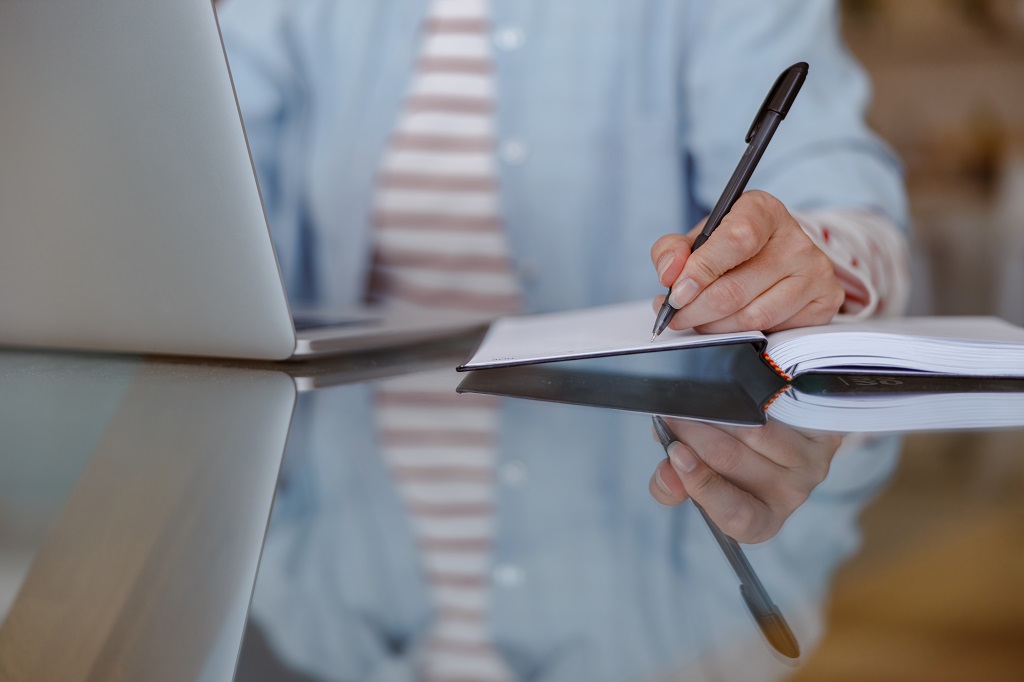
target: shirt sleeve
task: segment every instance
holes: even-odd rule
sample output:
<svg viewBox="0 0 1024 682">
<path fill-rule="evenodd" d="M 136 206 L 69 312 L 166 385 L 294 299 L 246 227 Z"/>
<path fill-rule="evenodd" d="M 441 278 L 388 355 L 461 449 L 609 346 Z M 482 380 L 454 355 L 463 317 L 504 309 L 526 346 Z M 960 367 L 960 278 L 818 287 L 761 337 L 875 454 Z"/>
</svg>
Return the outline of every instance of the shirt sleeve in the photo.
<svg viewBox="0 0 1024 682">
<path fill-rule="evenodd" d="M 840 310 L 840 318 L 857 319 L 874 315 L 893 316 L 901 314 L 905 311 L 909 296 L 910 284 L 910 267 L 906 235 L 882 214 L 846 209 L 794 211 L 794 217 L 816 245 L 830 258 L 836 275 L 845 293 L 845 300 Z"/>
<path fill-rule="evenodd" d="M 791 110 L 770 144 L 749 184 L 749 189 L 761 189 L 779 198 L 791 211 L 837 207 L 852 208 L 880 214 L 901 230 L 907 227 L 906 204 L 899 161 L 868 128 L 864 119 L 870 93 L 869 80 L 841 42 L 837 5 L 830 1 L 778 0 L 769 3 L 758 0 L 701 3 L 695 22 L 697 29 L 687 50 L 681 92 L 683 144 L 694 169 L 693 196 L 704 213 L 713 205 L 746 147 L 744 137 L 767 92 L 784 69 L 801 60 L 810 64 L 807 79 Z"/>
</svg>

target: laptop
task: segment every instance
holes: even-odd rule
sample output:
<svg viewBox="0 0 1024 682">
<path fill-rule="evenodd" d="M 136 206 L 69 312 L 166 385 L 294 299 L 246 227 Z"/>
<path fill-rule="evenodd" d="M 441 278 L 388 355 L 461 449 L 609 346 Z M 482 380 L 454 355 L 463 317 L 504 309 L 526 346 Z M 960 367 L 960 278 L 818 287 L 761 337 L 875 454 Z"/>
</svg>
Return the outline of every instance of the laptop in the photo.
<svg viewBox="0 0 1024 682">
<path fill-rule="evenodd" d="M 477 329 L 487 322 L 482 316 L 414 311 L 314 311 L 313 323 L 295 323 L 285 294 L 212 3 L 207 0 L 0 0 L 0 346 L 63 348 L 103 351 L 277 360 L 404 344 Z"/>
</svg>

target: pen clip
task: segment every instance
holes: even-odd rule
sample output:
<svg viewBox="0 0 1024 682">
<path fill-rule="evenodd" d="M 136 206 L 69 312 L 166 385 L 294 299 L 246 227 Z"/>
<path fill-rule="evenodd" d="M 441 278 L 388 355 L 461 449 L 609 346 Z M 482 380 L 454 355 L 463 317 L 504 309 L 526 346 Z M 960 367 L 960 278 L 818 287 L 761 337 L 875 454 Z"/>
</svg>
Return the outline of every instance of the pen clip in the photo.
<svg viewBox="0 0 1024 682">
<path fill-rule="evenodd" d="M 806 62 L 799 62 L 786 69 L 779 76 L 764 100 L 753 121 L 745 139 L 745 143 L 750 143 L 756 134 L 768 111 L 772 111 L 784 119 L 801 88 L 806 78 L 809 66 Z"/>
</svg>

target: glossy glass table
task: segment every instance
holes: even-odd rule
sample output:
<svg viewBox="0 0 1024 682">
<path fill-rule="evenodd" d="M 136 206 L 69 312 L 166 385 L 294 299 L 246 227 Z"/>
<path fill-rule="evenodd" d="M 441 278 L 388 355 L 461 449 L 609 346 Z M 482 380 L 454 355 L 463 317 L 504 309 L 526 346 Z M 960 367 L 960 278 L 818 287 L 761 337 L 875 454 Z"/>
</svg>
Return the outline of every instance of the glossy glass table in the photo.
<svg viewBox="0 0 1024 682">
<path fill-rule="evenodd" d="M 663 365 L 640 362 L 529 375 L 480 377 L 475 383 L 454 372 L 474 340 L 463 340 L 288 366 L 13 351 L 0 351 L 0 680 L 606 680 L 1023 679 L 1024 670 L 1024 409 L 1019 386 L 954 386 L 960 398 L 930 390 L 893 405 L 855 399 L 809 410 L 828 390 L 810 387 L 806 396 L 756 398 L 757 410 L 730 406 L 751 396 L 749 368 L 717 353 Z M 700 490 L 702 509 L 682 497 L 671 466 L 651 424 L 655 412 L 709 473 Z M 878 379 L 853 394 L 894 392 Z M 910 433 L 892 433 L 893 419 Z"/>
</svg>

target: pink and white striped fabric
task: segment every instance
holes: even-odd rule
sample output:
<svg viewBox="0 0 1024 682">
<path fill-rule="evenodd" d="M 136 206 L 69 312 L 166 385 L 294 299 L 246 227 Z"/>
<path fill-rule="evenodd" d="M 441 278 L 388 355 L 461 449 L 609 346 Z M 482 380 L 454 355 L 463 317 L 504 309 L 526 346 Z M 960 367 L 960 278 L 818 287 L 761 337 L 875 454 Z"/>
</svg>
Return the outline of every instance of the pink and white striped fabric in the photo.
<svg viewBox="0 0 1024 682">
<path fill-rule="evenodd" d="M 489 629 L 490 603 L 493 568 L 492 544 L 495 533 L 495 471 L 498 398 L 456 395 L 454 372 L 412 375 L 384 382 L 377 387 L 375 411 L 383 455 L 392 472 L 400 496 L 406 506 L 436 611 L 420 651 L 419 678 L 426 680 L 478 680 L 482 682 L 512 679 L 491 641 Z"/>
<path fill-rule="evenodd" d="M 419 58 L 403 110 L 382 162 L 374 203 L 375 253 L 370 282 L 370 299 L 391 304 L 507 314 L 520 310 L 521 299 L 501 221 L 497 185 L 494 112 L 495 99 L 487 0 L 433 0 L 424 26 Z M 437 612 L 420 652 L 419 677 L 426 680 L 509 680 L 513 678 L 489 639 L 489 609 L 495 517 L 495 471 L 498 398 L 455 394 L 455 372 L 400 377 L 378 384 L 375 411 L 381 448 L 409 514 Z"/>
<path fill-rule="evenodd" d="M 829 258 L 845 294 L 845 300 L 840 312 L 843 317 L 860 318 L 875 315 L 891 316 L 905 313 L 910 291 L 910 264 L 906 241 L 892 222 L 879 214 L 847 209 L 824 209 L 815 211 L 801 211 L 793 213 L 802 228 Z"/>
<path fill-rule="evenodd" d="M 495 89 L 491 61 L 486 0 L 433 0 L 425 26 L 419 61 L 413 76 L 405 106 L 383 160 L 373 211 L 377 249 L 369 288 L 373 298 L 426 306 L 509 313 L 520 310 L 521 300 L 500 218 L 494 134 Z"/>
</svg>

